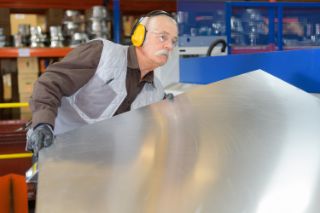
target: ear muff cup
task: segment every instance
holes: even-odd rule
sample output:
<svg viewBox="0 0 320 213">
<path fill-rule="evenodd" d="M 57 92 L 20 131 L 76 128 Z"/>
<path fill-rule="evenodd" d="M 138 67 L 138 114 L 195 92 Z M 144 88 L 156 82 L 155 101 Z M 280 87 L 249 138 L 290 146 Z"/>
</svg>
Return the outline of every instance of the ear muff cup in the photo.
<svg viewBox="0 0 320 213">
<path fill-rule="evenodd" d="M 138 47 L 142 46 L 143 43 L 145 39 L 146 35 L 146 29 L 144 25 L 140 24 L 138 24 L 135 28 L 133 33 L 131 37 L 131 41 L 134 46 Z"/>
<path fill-rule="evenodd" d="M 146 33 L 147 33 L 146 27 L 142 24 L 141 23 L 143 19 L 143 18 L 148 17 L 158 16 L 161 15 L 165 15 L 173 19 L 174 19 L 170 14 L 162 10 L 155 10 L 148 13 L 148 14 L 140 18 L 139 20 L 134 26 L 131 33 L 131 41 L 133 45 L 137 47 L 141 47 L 143 44 L 146 37 Z"/>
</svg>

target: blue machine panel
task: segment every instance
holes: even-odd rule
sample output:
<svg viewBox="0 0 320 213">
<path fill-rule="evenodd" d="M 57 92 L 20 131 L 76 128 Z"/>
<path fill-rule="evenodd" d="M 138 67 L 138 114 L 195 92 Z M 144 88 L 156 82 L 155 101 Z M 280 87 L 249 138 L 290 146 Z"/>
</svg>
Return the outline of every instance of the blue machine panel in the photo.
<svg viewBox="0 0 320 213">
<path fill-rule="evenodd" d="M 261 69 L 307 92 L 320 93 L 320 49 L 305 49 L 303 50 L 297 50 L 283 51 L 249 54 L 243 54 L 213 57 L 193 58 L 180 58 L 180 82 L 184 83 L 205 84 L 217 81 L 257 69 Z"/>
</svg>

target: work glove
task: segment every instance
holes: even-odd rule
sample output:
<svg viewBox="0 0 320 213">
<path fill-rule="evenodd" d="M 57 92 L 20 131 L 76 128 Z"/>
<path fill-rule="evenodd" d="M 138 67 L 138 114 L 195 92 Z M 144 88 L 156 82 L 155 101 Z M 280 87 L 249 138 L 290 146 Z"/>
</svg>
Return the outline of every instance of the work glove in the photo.
<svg viewBox="0 0 320 213">
<path fill-rule="evenodd" d="M 165 93 L 164 98 L 165 99 L 171 101 L 175 100 L 174 99 L 174 95 L 171 93 Z"/>
<path fill-rule="evenodd" d="M 27 140 L 26 149 L 33 152 L 33 162 L 37 161 L 38 159 L 38 154 L 40 150 L 44 147 L 48 147 L 53 143 L 54 137 L 53 131 L 52 127 L 48 124 L 40 124 L 31 130 L 30 128 L 27 134 Z"/>
</svg>

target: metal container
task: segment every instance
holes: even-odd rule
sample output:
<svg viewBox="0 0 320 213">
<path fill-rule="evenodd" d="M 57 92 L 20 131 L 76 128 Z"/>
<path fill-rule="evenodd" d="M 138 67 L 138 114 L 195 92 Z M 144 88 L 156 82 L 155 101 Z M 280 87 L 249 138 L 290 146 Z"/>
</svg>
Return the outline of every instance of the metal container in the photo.
<svg viewBox="0 0 320 213">
<path fill-rule="evenodd" d="M 81 15 L 80 11 L 74 10 L 66 10 L 65 12 L 65 16 L 64 16 L 62 28 L 63 34 L 65 36 L 70 36 L 70 37 L 76 32 L 82 32 L 84 27 L 81 26 L 84 25 L 84 22 Z"/>
<path fill-rule="evenodd" d="M 3 28 L 0 28 L 0 47 L 4 47 L 6 44 L 6 36 L 3 34 L 4 30 Z"/>
<path fill-rule="evenodd" d="M 62 34 L 62 31 L 61 26 L 50 26 L 50 39 L 51 37 L 50 47 L 61 47 L 65 46 L 63 44 L 64 38 Z"/>
<path fill-rule="evenodd" d="M 91 10 L 92 10 L 92 18 L 106 19 L 107 17 L 107 11 L 105 7 L 103 6 L 93 6 Z"/>
<path fill-rule="evenodd" d="M 37 27 L 32 27 L 30 28 L 31 34 L 31 39 L 30 37 L 31 45 L 29 46 L 34 47 L 44 47 L 45 35 L 43 34 L 40 26 L 35 26 Z"/>
<path fill-rule="evenodd" d="M 30 25 L 28 24 L 19 24 L 18 27 L 18 31 L 16 35 L 14 35 L 14 39 L 15 47 L 26 47 L 30 46 L 30 38 L 31 34 L 30 29 Z"/>
<path fill-rule="evenodd" d="M 85 43 L 89 40 L 86 34 L 87 33 L 83 33 L 77 32 L 73 34 L 72 37 L 70 45 L 70 47 L 75 47 L 81 44 Z"/>
<path fill-rule="evenodd" d="M 110 38 L 110 29 L 108 28 L 108 24 L 107 24 L 110 20 L 109 14 L 106 8 L 102 6 L 93 6 L 90 11 L 89 13 L 89 17 L 87 21 L 86 31 L 89 37 L 89 39 L 99 38 L 103 38 L 107 39 Z"/>
</svg>

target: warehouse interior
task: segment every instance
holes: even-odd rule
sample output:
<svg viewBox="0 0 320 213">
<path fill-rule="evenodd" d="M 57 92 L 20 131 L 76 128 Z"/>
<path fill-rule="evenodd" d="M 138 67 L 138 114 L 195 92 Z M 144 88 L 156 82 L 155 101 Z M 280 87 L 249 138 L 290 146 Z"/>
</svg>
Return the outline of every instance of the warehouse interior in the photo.
<svg viewBox="0 0 320 213">
<path fill-rule="evenodd" d="M 267 213 L 319 213 L 320 145 L 320 2 L 316 0 L 296 1 L 152 0 L 46 0 L 0 0 L 0 212 L 172 212 Z M 107 73 L 117 69 L 138 70 L 139 74 L 137 86 L 128 83 L 135 78 L 126 73 L 124 83 L 126 92 L 120 92 L 116 84 L 120 75 Z M 166 60 L 144 76 L 139 51 L 146 51 L 142 58 L 165 56 Z M 153 20 L 163 16 L 174 23 L 173 28 L 152 30 Z M 109 117 L 108 108 L 99 113 L 99 104 L 111 105 L 122 93 L 126 96 Z M 149 56 L 146 48 L 157 48 L 149 44 L 149 36 L 168 50 Z M 44 97 L 39 101 L 41 91 L 52 86 L 71 83 L 70 90 L 67 85 L 58 89 L 63 96 L 48 89 L 51 99 Z M 142 44 L 136 45 L 133 38 L 140 24 L 144 25 Z M 99 42 L 103 43 L 99 55 L 84 52 Z M 85 77 L 69 79 L 71 75 L 65 75 L 69 70 L 78 69 Z M 145 96 L 148 101 L 140 105 L 135 105 L 143 94 L 151 94 L 150 90 L 154 96 Z M 47 139 L 39 130 L 50 131 L 50 144 L 45 144 Z M 34 144 L 32 137 L 41 137 L 43 145 Z M 46 102 L 56 106 L 55 111 L 43 107 Z M 51 72 L 63 74 L 50 79 Z M 67 121 L 75 112 L 79 118 Z M 52 114 L 54 123 L 45 122 Z M 124 48 L 127 55 L 122 55 L 118 49 Z M 111 90 L 98 90 L 97 85 Z M 96 81 L 95 76 L 101 77 L 103 82 Z M 162 93 L 158 94 L 158 80 Z M 107 54 L 111 59 L 102 60 Z M 138 68 L 131 68 L 135 62 Z M 157 93 L 157 101 L 153 100 Z M 85 108 L 90 108 L 86 114 Z"/>
</svg>

